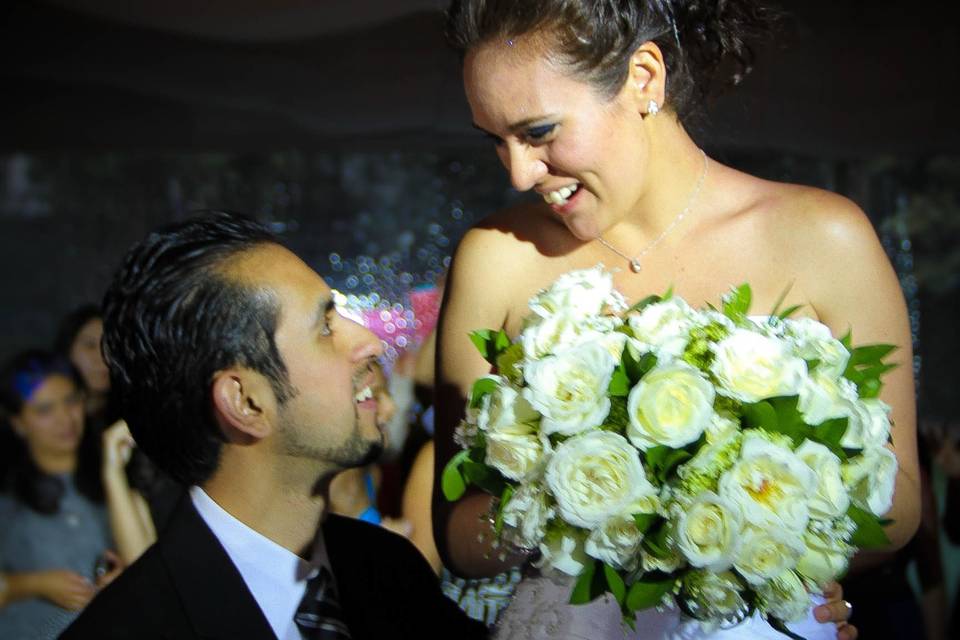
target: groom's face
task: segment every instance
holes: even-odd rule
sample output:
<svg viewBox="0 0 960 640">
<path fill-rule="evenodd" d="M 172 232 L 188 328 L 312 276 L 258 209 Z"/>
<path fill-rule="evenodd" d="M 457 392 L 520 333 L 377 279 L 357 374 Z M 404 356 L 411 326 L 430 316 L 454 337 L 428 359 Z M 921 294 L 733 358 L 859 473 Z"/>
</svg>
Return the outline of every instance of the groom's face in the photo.
<svg viewBox="0 0 960 640">
<path fill-rule="evenodd" d="M 295 393 L 278 410 L 277 442 L 280 455 L 328 462 L 339 467 L 357 466 L 376 456 L 382 446 L 383 436 L 377 424 L 377 400 L 373 367 L 383 350 L 379 339 L 363 327 L 340 315 L 333 304 L 331 290 L 319 275 L 288 250 L 277 245 L 268 245 L 257 249 L 249 272 L 275 297 L 280 309 L 275 340 Z"/>
</svg>

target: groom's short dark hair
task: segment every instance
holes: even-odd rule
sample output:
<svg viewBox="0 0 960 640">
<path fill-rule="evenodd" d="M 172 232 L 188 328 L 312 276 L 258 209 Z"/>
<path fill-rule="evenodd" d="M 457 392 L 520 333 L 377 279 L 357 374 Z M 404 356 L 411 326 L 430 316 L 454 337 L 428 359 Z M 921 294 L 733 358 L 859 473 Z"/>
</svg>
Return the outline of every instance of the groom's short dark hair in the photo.
<svg viewBox="0 0 960 640">
<path fill-rule="evenodd" d="M 103 300 L 103 353 L 109 368 L 112 390 L 119 398 L 121 410 L 139 447 L 160 468 L 184 484 L 197 484 L 208 478 L 217 467 L 224 437 L 213 415 L 210 393 L 213 376 L 219 370 L 238 365 L 257 371 L 268 379 L 281 403 L 294 393 L 274 339 L 279 309 L 273 293 L 230 276 L 229 260 L 265 244 L 280 242 L 268 229 L 247 216 L 215 210 L 153 232 L 128 251 Z"/>
</svg>

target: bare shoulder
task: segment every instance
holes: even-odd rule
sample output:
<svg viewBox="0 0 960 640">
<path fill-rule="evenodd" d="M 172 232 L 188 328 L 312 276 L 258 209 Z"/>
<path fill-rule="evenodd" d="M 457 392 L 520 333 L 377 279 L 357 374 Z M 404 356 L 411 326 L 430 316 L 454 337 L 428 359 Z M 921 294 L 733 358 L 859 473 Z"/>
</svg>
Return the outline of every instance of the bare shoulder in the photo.
<svg viewBox="0 0 960 640">
<path fill-rule="evenodd" d="M 764 182 L 758 191 L 759 195 L 754 211 L 765 219 L 764 228 L 771 239 L 779 238 L 792 249 L 789 253 L 799 252 L 804 259 L 810 257 L 808 251 L 828 258 L 833 252 L 871 251 L 877 247 L 877 237 L 871 222 L 859 206 L 848 198 L 819 188 L 790 184 Z"/>
</svg>

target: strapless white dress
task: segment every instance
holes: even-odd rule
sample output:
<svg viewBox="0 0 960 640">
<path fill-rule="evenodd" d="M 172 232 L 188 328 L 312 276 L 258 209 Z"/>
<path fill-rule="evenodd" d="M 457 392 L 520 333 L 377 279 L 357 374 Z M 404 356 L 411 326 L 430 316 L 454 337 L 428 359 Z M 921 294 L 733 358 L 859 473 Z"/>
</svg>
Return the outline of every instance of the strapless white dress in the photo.
<svg viewBox="0 0 960 640">
<path fill-rule="evenodd" d="M 572 578 L 557 578 L 535 575 L 523 579 L 518 585 L 510 604 L 501 615 L 492 637 L 496 640 L 740 640 L 754 639 L 787 640 L 785 636 L 774 629 L 758 614 L 731 628 L 706 630 L 696 621 L 681 616 L 678 611 L 649 609 L 638 612 L 635 632 L 622 625 L 619 607 L 610 594 L 585 605 L 568 605 L 573 582 Z M 836 626 L 832 623 L 819 623 L 813 618 L 812 608 L 824 602 L 818 596 L 811 596 L 811 608 L 805 620 L 787 625 L 792 631 L 809 640 L 832 640 L 836 638 Z"/>
</svg>

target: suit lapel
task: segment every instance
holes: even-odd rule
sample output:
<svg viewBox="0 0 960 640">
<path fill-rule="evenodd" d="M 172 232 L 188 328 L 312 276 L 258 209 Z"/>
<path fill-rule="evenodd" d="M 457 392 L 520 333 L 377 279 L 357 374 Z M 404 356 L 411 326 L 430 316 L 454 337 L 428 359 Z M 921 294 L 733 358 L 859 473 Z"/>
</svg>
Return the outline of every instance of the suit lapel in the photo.
<svg viewBox="0 0 960 640">
<path fill-rule="evenodd" d="M 162 557 L 180 596 L 184 608 L 199 637 L 204 638 L 267 640 L 276 638 L 259 606 L 224 549 L 192 505 L 189 495 L 185 494 L 158 543 Z"/>
</svg>

